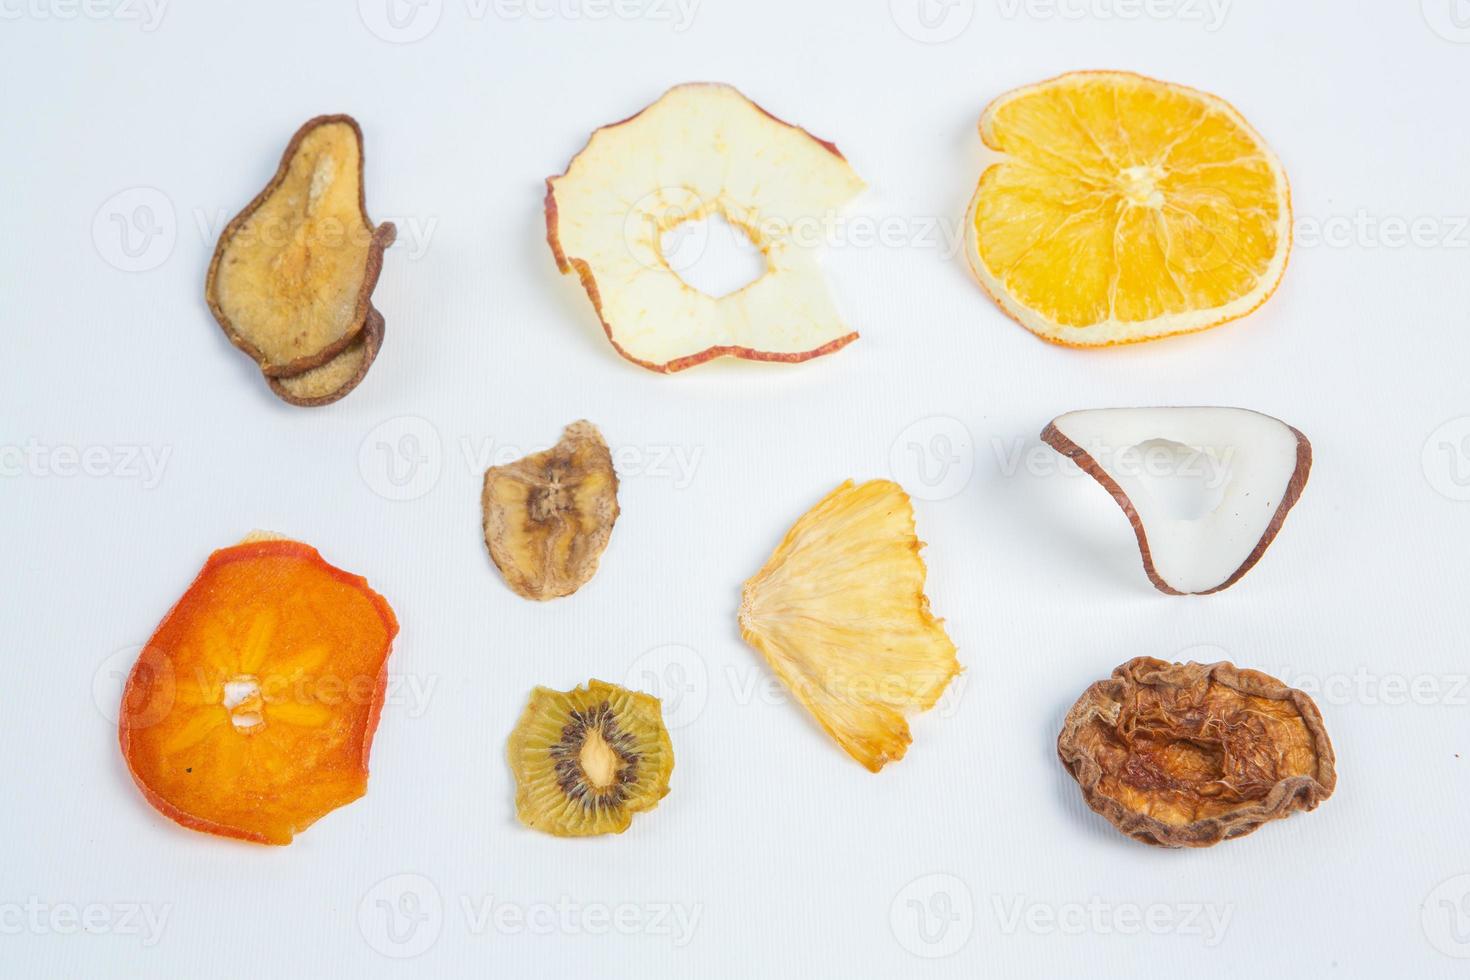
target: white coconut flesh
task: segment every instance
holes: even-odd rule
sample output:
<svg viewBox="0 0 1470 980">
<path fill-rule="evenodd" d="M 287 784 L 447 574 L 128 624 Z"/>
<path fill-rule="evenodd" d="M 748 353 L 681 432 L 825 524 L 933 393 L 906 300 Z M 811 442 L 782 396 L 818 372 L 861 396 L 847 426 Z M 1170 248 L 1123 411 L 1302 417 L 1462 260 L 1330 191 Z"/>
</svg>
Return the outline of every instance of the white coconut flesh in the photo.
<svg viewBox="0 0 1470 980">
<path fill-rule="evenodd" d="M 1300 492 L 1311 464 L 1310 446 L 1304 436 L 1284 422 L 1260 413 L 1239 408 L 1176 407 L 1087 410 L 1059 416 L 1048 428 L 1045 441 L 1073 460 L 1108 489 L 1130 515 L 1150 577 L 1160 589 L 1186 594 L 1208 593 L 1226 587 L 1251 567 L 1274 536 Z"/>
<path fill-rule="evenodd" d="M 613 341 L 631 358 L 652 365 L 667 364 L 717 348 L 739 348 L 781 359 L 795 359 L 852 336 L 831 298 L 817 255 L 823 223 L 863 188 L 863 182 L 840 155 L 804 131 L 775 119 L 728 85 L 680 85 L 631 120 L 599 130 L 563 175 L 550 181 L 555 205 L 555 234 L 568 261 L 585 263 L 599 293 L 601 314 Z M 726 296 L 713 297 L 686 283 L 665 253 L 666 234 L 684 224 L 719 218 L 742 230 L 764 257 L 765 270 L 750 284 Z"/>
</svg>

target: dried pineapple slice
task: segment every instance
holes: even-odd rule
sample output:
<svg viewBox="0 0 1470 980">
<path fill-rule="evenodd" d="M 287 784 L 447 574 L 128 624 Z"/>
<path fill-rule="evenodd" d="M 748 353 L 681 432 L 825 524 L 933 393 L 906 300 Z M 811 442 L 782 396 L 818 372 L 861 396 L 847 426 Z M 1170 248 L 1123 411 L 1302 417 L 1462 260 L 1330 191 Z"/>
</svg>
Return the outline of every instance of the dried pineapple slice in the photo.
<svg viewBox="0 0 1470 980">
<path fill-rule="evenodd" d="M 592 836 L 626 831 L 634 814 L 653 809 L 667 793 L 674 762 L 672 743 L 662 717 L 660 700 L 652 696 L 594 680 L 567 693 L 536 687 L 508 742 L 507 757 L 517 783 L 517 815 L 524 825 L 561 837 Z"/>
<path fill-rule="evenodd" d="M 873 772 L 903 757 L 912 738 L 904 714 L 931 708 L 961 669 L 941 621 L 931 614 L 924 590 L 926 574 L 908 495 L 895 482 L 878 480 L 856 485 L 847 480 L 795 523 L 764 568 L 745 584 L 739 618 L 742 636 L 763 655 L 783 682 L 846 752 Z"/>
</svg>

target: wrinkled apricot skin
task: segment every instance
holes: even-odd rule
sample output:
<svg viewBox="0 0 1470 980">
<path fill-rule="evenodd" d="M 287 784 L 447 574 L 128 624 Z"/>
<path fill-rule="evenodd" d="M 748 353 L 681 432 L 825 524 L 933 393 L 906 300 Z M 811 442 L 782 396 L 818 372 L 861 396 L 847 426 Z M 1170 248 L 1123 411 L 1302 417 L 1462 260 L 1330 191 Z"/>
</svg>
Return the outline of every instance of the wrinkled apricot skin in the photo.
<svg viewBox="0 0 1470 980">
<path fill-rule="evenodd" d="M 1070 710 L 1058 740 L 1059 758 L 1081 788 L 1087 803 L 1126 835 L 1145 843 L 1168 847 L 1206 847 L 1253 832 L 1267 822 L 1312 809 L 1332 794 L 1336 783 L 1335 755 L 1321 715 L 1310 697 L 1265 674 L 1224 664 L 1171 664 L 1151 658 L 1137 658 L 1117 668 L 1110 679 L 1093 684 Z"/>
<path fill-rule="evenodd" d="M 388 603 L 361 578 L 327 564 L 314 548 L 292 540 L 259 540 L 216 551 L 155 631 L 128 677 L 120 710 L 119 743 L 131 775 L 148 802 L 170 819 L 192 830 L 266 844 L 285 844 L 321 816 L 365 794 L 370 750 L 385 696 L 387 659 L 399 625 Z"/>
</svg>

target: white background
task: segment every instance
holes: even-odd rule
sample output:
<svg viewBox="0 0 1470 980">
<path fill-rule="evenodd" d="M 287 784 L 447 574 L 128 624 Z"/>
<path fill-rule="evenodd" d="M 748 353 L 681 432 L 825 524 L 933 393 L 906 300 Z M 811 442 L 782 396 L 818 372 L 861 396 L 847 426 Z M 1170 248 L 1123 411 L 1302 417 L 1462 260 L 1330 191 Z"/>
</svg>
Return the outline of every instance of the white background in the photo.
<svg viewBox="0 0 1470 980">
<path fill-rule="evenodd" d="M 702 0 L 686 25 L 660 5 L 629 18 L 430 0 L 395 44 L 382 1 L 221 4 L 78 8 L 60 0 L 1 0 L 0 436 L 4 682 L 0 686 L 0 974 L 7 976 L 995 976 L 1461 976 L 1470 947 L 1465 620 L 1470 513 L 1467 359 L 1470 134 L 1462 111 L 1470 48 L 1447 3 L 1236 0 L 1218 22 L 1205 4 L 1159 2 L 1130 18 L 1108 5 L 957 0 L 934 32 L 920 30 L 911 3 Z M 1274 145 L 1292 178 L 1300 238 L 1279 294 L 1250 319 L 1194 337 L 1092 354 L 1047 346 L 1004 318 L 939 239 L 956 231 L 979 169 L 978 114 L 995 94 L 1072 68 L 1132 68 L 1229 98 Z M 862 340 L 801 367 L 720 363 L 661 378 L 615 356 L 574 279 L 559 278 L 543 238 L 542 178 L 561 169 L 595 126 L 632 114 L 674 82 L 720 79 L 839 146 L 872 188 L 850 214 L 899 228 L 897 242 L 841 241 L 825 255 L 835 295 Z M 301 537 L 387 595 L 402 622 L 368 795 L 277 850 L 182 831 L 154 813 L 128 780 L 112 727 L 121 672 L 209 553 L 257 527 Z M 780 690 L 735 629 L 737 594 L 795 518 L 842 479 L 893 475 L 917 496 L 930 591 L 968 670 L 942 707 L 916 720 L 910 756 L 875 777 L 844 756 Z M 1318 688 L 1342 771 L 1337 794 L 1319 809 L 1202 853 L 1135 845 L 1090 812 L 1053 755 L 1062 714 L 1087 684 L 1142 655 L 1224 657 Z M 291 131 L 314 113 L 350 111 L 366 131 L 368 211 L 400 225 L 375 300 L 387 318 L 387 344 L 366 383 L 339 405 L 306 411 L 281 404 L 213 323 L 201 295 L 216 232 L 266 182 Z M 1021 459 L 1051 416 L 1080 407 L 1179 403 L 1244 405 L 1285 418 L 1311 436 L 1318 459 L 1304 498 L 1262 564 L 1232 591 L 1208 599 L 1168 599 L 1150 589 L 1124 518 L 1096 485 Z M 595 676 L 666 694 L 678 761 L 669 798 L 619 838 L 563 841 L 520 828 L 502 747 L 532 685 L 568 687 Z M 538 606 L 511 595 L 488 560 L 479 531 L 480 455 L 544 447 L 580 417 L 594 419 L 623 458 L 622 515 L 597 577 L 573 598 Z M 387 910 L 417 903 L 419 929 L 388 932 Z M 68 914 L 92 904 L 98 935 L 67 934 Z M 69 469 L 67 451 L 95 448 L 91 476 Z M 127 916 L 132 903 L 165 920 L 155 935 Z M 154 454 L 157 473 L 125 464 L 133 449 Z M 1422 217 L 1418 243 L 1394 237 Z"/>
</svg>

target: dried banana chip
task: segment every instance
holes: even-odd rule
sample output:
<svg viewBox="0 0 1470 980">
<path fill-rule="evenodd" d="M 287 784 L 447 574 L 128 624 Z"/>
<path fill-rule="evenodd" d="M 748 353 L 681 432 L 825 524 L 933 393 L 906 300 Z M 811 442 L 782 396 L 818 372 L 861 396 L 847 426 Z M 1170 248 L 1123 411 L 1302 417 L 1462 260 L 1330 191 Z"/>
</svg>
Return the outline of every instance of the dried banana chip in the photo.
<svg viewBox="0 0 1470 980">
<path fill-rule="evenodd" d="M 384 337 L 384 319 L 376 309 L 370 309 L 365 327 L 351 345 L 332 359 L 317 367 L 289 377 L 267 379 L 272 391 L 285 402 L 301 407 L 315 407 L 330 404 L 346 396 L 362 381 L 378 354 Z"/>
<path fill-rule="evenodd" d="M 383 251 L 397 234 L 391 223 L 374 226 L 365 211 L 361 130 L 350 116 L 315 117 L 300 128 L 290 142 L 270 184 L 223 230 L 207 275 L 206 298 L 215 317 L 231 342 L 255 359 L 268 377 L 290 377 L 324 364 L 348 348 L 366 326 L 372 293 L 381 269 Z"/>
<path fill-rule="evenodd" d="M 482 496 L 485 539 L 491 556 L 510 587 L 521 596 L 541 601 L 573 594 L 594 575 L 619 513 L 617 498 L 618 481 L 608 447 L 594 424 L 581 420 L 567 427 L 556 447 L 486 471 Z"/>
<path fill-rule="evenodd" d="M 763 569 L 745 584 L 739 616 L 742 637 L 762 654 L 783 682 L 848 754 L 874 772 L 903 757 L 912 738 L 904 715 L 932 707 L 960 668 L 941 621 L 931 614 L 924 590 L 926 574 L 908 495 L 896 483 L 879 480 L 856 485 L 847 480 L 795 523 Z"/>
</svg>

